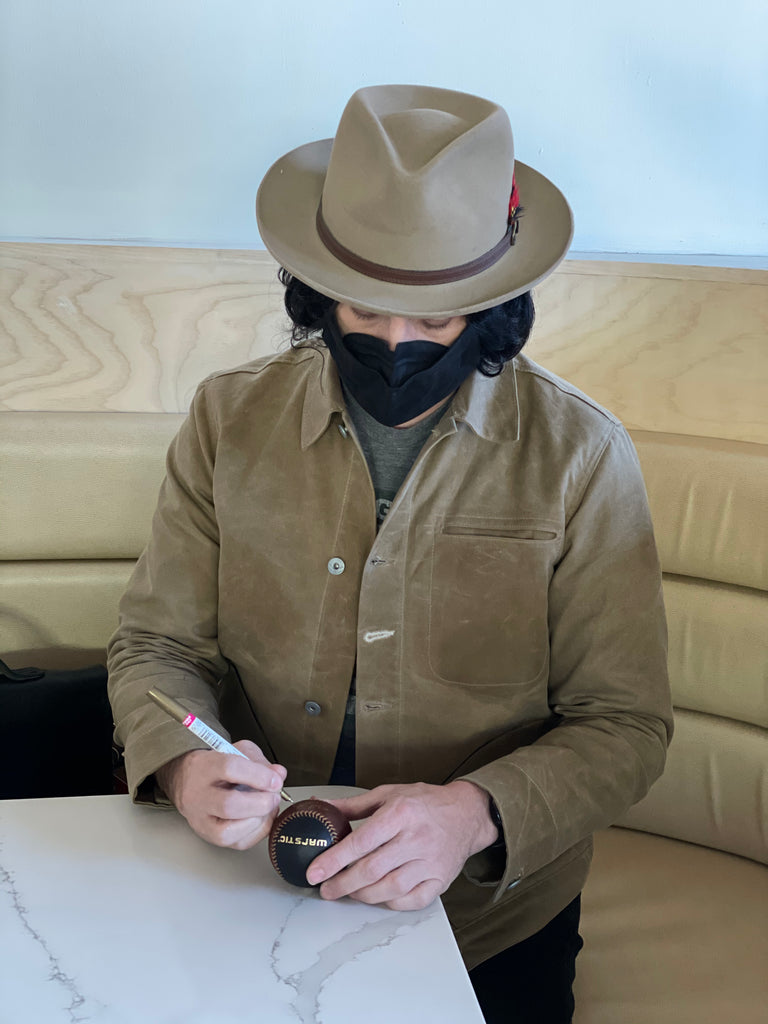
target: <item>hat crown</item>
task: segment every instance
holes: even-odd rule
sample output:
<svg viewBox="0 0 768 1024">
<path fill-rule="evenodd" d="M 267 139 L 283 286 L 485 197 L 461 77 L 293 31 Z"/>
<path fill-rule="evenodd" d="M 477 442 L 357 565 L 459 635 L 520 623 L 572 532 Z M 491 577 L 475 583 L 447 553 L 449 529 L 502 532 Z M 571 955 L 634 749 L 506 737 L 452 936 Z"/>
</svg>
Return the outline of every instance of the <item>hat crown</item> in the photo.
<svg viewBox="0 0 768 1024">
<path fill-rule="evenodd" d="M 511 128 L 505 110 L 490 101 L 462 93 L 428 87 L 408 86 L 373 86 L 356 91 L 343 112 L 333 144 L 322 196 L 324 222 L 337 242 L 361 258 L 385 266 L 417 271 L 454 267 L 476 259 L 497 245 L 505 234 L 514 166 L 514 150 Z"/>
</svg>

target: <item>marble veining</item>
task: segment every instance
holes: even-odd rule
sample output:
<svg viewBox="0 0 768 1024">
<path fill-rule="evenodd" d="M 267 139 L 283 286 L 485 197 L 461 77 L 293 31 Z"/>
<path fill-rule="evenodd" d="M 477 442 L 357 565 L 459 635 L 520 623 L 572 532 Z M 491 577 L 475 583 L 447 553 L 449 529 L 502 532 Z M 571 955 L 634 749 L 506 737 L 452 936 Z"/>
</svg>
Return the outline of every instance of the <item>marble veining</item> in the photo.
<svg viewBox="0 0 768 1024">
<path fill-rule="evenodd" d="M 347 900 L 324 902 L 316 890 L 294 890 L 272 870 L 264 843 L 245 853 L 214 848 L 196 837 L 177 813 L 133 806 L 125 796 L 49 800 L 0 801 L 0 1024 L 243 1024 L 352 1024 L 363 1017 L 368 1024 L 436 1020 L 444 1024 L 482 1024 L 482 1018 L 440 902 L 417 912 L 396 912 Z"/>
<path fill-rule="evenodd" d="M 341 967 L 365 954 L 384 948 L 394 942 L 404 929 L 412 929 L 432 915 L 432 908 L 410 913 L 394 931 L 391 912 L 376 922 L 365 921 L 357 929 L 346 934 L 317 951 L 317 958 L 306 968 L 287 974 L 281 973 L 279 951 L 281 946 L 289 942 L 292 919 L 303 904 L 297 901 L 288 914 L 275 942 L 271 959 L 273 971 L 279 980 L 285 982 L 295 990 L 296 996 L 292 1003 L 302 1024 L 310 1024 L 322 1020 L 319 998 L 324 985 Z"/>
<path fill-rule="evenodd" d="M 73 1023 L 87 1021 L 87 1017 L 80 1016 L 77 1011 L 85 1002 L 83 995 L 79 992 L 75 979 L 66 974 L 62 969 L 59 960 L 49 947 L 47 942 L 35 929 L 30 922 L 28 910 L 22 902 L 12 873 L 4 867 L 0 859 L 0 886 L 10 898 L 11 909 L 17 916 L 24 930 L 41 949 L 49 965 L 48 981 L 62 986 L 69 1000 L 65 1010 Z M 0 858 L 3 853 L 3 844 L 0 842 Z"/>
</svg>

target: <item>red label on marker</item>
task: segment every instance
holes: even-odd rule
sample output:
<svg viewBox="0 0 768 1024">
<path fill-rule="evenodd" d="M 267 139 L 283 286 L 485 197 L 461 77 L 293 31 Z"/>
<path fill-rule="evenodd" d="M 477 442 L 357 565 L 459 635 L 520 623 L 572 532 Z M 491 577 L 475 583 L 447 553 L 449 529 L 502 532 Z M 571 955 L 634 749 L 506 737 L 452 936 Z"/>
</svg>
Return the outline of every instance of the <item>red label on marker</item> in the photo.
<svg viewBox="0 0 768 1024">
<path fill-rule="evenodd" d="M 188 728 L 192 725 L 196 718 L 196 716 L 189 714 L 183 721 L 183 725 Z"/>
</svg>

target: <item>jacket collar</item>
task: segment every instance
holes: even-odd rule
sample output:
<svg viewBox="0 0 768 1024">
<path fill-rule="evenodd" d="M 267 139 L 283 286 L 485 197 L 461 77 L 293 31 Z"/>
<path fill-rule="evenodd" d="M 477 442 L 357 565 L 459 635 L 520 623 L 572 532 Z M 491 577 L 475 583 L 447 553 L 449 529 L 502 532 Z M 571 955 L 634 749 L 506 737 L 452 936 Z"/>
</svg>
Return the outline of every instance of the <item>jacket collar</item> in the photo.
<svg viewBox="0 0 768 1024">
<path fill-rule="evenodd" d="M 480 437 L 493 442 L 508 442 L 520 440 L 520 416 L 515 361 L 511 359 L 497 377 L 487 377 L 476 371 L 469 376 L 456 393 L 450 411 L 450 418 L 455 422 L 463 421 Z"/>
<path fill-rule="evenodd" d="M 501 374 L 495 377 L 487 377 L 474 371 L 459 388 L 450 407 L 449 414 L 443 421 L 452 430 L 457 422 L 465 422 L 478 436 L 493 442 L 519 441 L 520 419 L 515 363 L 513 359 L 504 368 Z M 301 427 L 301 449 L 306 450 L 325 432 L 334 413 L 344 414 L 346 409 L 337 370 L 330 354 L 324 346 L 312 350 Z"/>
<path fill-rule="evenodd" d="M 335 411 L 343 415 L 346 409 L 337 370 L 329 351 L 323 345 L 316 348 L 306 349 L 313 356 L 309 361 L 309 370 L 305 395 L 301 429 L 301 447 L 304 451 L 310 446 L 325 432 Z"/>
</svg>

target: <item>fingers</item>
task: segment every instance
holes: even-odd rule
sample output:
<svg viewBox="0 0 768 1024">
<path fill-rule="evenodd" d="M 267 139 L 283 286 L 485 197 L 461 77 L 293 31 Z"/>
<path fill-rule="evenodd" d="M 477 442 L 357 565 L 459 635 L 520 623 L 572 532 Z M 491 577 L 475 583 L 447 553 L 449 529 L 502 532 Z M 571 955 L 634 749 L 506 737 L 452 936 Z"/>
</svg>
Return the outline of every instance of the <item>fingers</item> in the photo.
<svg viewBox="0 0 768 1024">
<path fill-rule="evenodd" d="M 209 751 L 191 751 L 166 768 L 163 780 L 166 791 L 196 833 L 212 844 L 245 850 L 258 842 L 267 834 L 279 808 L 279 795 L 287 770 L 281 765 L 270 765 L 257 746 L 245 740 L 235 745 L 245 753 L 246 757 Z"/>
<path fill-rule="evenodd" d="M 429 906 L 446 888 L 439 879 L 429 878 L 421 881 L 421 866 L 414 863 L 410 869 L 402 868 L 383 879 L 374 885 L 350 894 L 350 898 L 371 905 L 381 905 L 393 910 L 418 910 Z"/>
<path fill-rule="evenodd" d="M 386 906 L 390 909 L 398 911 L 409 911 L 422 909 L 428 906 L 445 891 L 445 887 L 437 880 L 430 879 L 419 884 L 403 896 L 387 901 Z"/>
<path fill-rule="evenodd" d="M 197 834 L 213 845 L 240 850 L 246 850 L 257 844 L 268 835 L 275 814 L 265 816 L 233 820 L 226 820 L 207 815 L 201 816 L 199 820 L 189 822 Z"/>
<path fill-rule="evenodd" d="M 395 840 L 377 848 L 329 876 L 320 889 L 324 899 L 338 899 L 348 895 L 366 902 L 384 902 L 391 897 L 403 895 L 424 878 L 423 868 L 417 859 L 411 856 L 402 841 Z M 308 881 L 312 880 L 312 870 L 315 866 L 315 860 L 307 873 Z"/>
<path fill-rule="evenodd" d="M 394 817 L 382 814 L 380 818 L 372 817 L 349 835 L 313 860 L 307 872 L 307 880 L 312 884 L 317 884 L 336 875 L 352 864 L 356 864 L 368 855 L 378 850 L 396 836 L 400 825 Z"/>
<path fill-rule="evenodd" d="M 365 859 L 344 870 L 323 884 L 320 891 L 323 898 L 333 900 L 345 896 L 370 905 L 383 905 L 391 909 L 404 910 L 421 909 L 427 906 L 448 887 L 440 877 L 433 877 L 428 865 L 422 860 L 416 859 L 399 863 L 401 856 L 396 849 L 383 848 Z M 389 869 L 393 863 L 398 866 Z"/>
<path fill-rule="evenodd" d="M 210 769 L 211 776 L 218 775 L 219 780 L 234 785 L 245 785 L 257 790 L 263 790 L 269 792 L 280 792 L 288 771 L 282 765 L 272 765 L 263 755 L 258 747 L 249 741 L 240 741 L 234 746 L 247 755 L 243 758 L 233 754 L 219 754 L 213 751 L 199 751 L 200 754 L 209 758 L 206 764 Z"/>
<path fill-rule="evenodd" d="M 222 808 L 215 799 L 207 805 L 201 800 L 185 815 L 190 825 L 197 834 L 214 845 L 244 850 L 253 846 L 267 835 L 279 808 L 279 796 L 270 794 L 253 794 L 257 799 L 253 801 L 251 806 L 245 808 L 228 806 L 226 800 Z M 248 793 L 235 795 L 248 797 Z"/>
<path fill-rule="evenodd" d="M 470 854 L 490 843 L 477 838 L 487 822 L 489 833 L 497 834 L 488 814 L 487 796 L 478 787 L 451 785 L 441 787 L 418 783 L 380 787 L 362 796 L 332 802 L 352 818 L 367 818 L 352 834 L 316 858 L 307 870 L 309 884 L 320 884 L 323 898 L 333 900 L 346 896 L 363 902 L 385 905 L 394 909 L 418 909 L 426 906 L 450 885 Z"/>
<path fill-rule="evenodd" d="M 263 764 L 269 765 L 270 763 L 263 753 L 258 745 L 249 740 L 239 740 L 233 744 L 235 748 L 241 751 L 249 760 Z"/>
<path fill-rule="evenodd" d="M 279 806 L 280 798 L 278 794 L 248 787 L 242 788 L 225 783 L 216 783 L 203 797 L 205 811 L 210 814 L 223 820 L 237 820 L 264 816 L 272 813 Z"/>
</svg>

